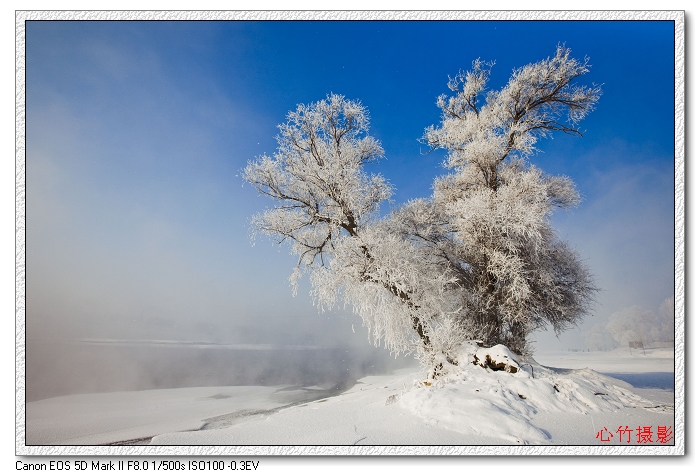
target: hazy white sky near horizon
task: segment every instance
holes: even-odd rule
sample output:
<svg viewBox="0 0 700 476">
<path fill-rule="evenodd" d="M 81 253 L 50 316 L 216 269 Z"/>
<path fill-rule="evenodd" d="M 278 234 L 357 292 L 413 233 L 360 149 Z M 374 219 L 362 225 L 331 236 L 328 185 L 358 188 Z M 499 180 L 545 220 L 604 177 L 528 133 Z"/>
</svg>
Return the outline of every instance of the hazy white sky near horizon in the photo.
<svg viewBox="0 0 700 476">
<path fill-rule="evenodd" d="M 583 122 L 584 138 L 557 136 L 538 145 L 542 151 L 532 161 L 549 173 L 571 175 L 585 198 L 579 209 L 554 215 L 554 224 L 588 263 L 602 289 L 592 316 L 580 326 L 583 332 L 615 311 L 634 305 L 653 310 L 674 291 L 674 236 L 673 23 L 659 22 L 27 22 L 26 225 L 26 320 L 28 337 L 58 337 L 191 340 L 319 345 L 368 345 L 358 319 L 345 309 L 319 315 L 303 286 L 294 298 L 287 281 L 296 260 L 261 237 L 253 247 L 248 232 L 249 217 L 271 204 L 242 181 L 239 172 L 250 158 L 275 151 L 276 126 L 296 104 L 320 100 L 330 91 L 362 100 L 372 115 L 371 133 L 383 143 L 387 159 L 371 171 L 381 172 L 396 187 L 395 204 L 429 195 L 433 178 L 443 172 L 440 153 L 422 155 L 418 140 L 424 128 L 440 120 L 435 98 L 446 91 L 446 79 L 478 58 L 497 61 L 491 85 L 500 89 L 514 68 L 552 55 L 558 43 L 566 43 L 576 57 L 590 56 L 592 71 L 583 82 L 604 83 L 600 106 Z M 579 333 L 573 330 L 558 341 L 547 333 L 534 336 L 540 349 L 583 346 Z"/>
</svg>

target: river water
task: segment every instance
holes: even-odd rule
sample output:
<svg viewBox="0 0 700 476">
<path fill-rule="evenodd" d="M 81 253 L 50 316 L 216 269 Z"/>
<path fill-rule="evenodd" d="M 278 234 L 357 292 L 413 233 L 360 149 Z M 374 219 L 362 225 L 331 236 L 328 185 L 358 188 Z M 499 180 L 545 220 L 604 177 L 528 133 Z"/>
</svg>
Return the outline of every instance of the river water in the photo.
<svg viewBox="0 0 700 476">
<path fill-rule="evenodd" d="M 26 402 L 64 395 L 75 394 L 190 387 L 257 385 L 295 385 L 327 389 L 348 387 L 364 375 L 381 374 L 414 364 L 416 360 L 406 357 L 392 358 L 386 350 L 369 346 L 365 348 L 304 348 L 291 346 L 219 345 L 190 343 L 94 342 L 59 340 L 28 340 L 26 347 Z"/>
</svg>

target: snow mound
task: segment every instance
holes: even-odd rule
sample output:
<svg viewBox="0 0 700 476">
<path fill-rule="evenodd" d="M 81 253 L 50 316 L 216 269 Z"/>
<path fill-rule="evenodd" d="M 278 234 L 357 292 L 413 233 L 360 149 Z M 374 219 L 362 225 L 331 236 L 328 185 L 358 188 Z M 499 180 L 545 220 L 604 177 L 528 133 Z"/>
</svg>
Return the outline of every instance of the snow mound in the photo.
<svg viewBox="0 0 700 476">
<path fill-rule="evenodd" d="M 457 354 L 458 366 L 451 366 L 445 374 L 437 380 L 420 380 L 408 391 L 402 395 L 398 403 L 430 424 L 462 433 L 501 438 L 513 443 L 526 444 L 550 444 L 551 435 L 530 422 L 536 414 L 561 412 L 587 414 L 591 412 L 615 411 L 624 408 L 646 408 L 653 411 L 672 411 L 642 398 L 631 391 L 631 386 L 588 369 L 557 371 L 540 365 L 532 359 L 519 359 L 503 345 L 483 349 L 473 343 L 464 343 Z"/>
<path fill-rule="evenodd" d="M 475 353 L 475 363 L 484 368 L 489 368 L 492 370 L 503 370 L 509 373 L 515 373 L 519 370 L 520 366 L 516 358 L 506 346 L 498 344 L 490 348 L 485 348 L 479 347 Z"/>
</svg>

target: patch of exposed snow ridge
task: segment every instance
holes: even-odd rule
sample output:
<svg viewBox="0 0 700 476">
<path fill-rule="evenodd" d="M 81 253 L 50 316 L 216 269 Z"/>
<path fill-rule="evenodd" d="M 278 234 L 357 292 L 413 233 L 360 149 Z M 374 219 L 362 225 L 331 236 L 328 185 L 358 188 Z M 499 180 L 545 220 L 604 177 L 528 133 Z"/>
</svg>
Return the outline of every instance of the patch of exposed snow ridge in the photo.
<svg viewBox="0 0 700 476">
<path fill-rule="evenodd" d="M 502 438 L 511 442 L 523 444 L 546 444 L 552 442 L 549 433 L 532 424 L 531 420 L 538 413 L 562 412 L 587 414 L 591 412 L 614 411 L 624 408 L 645 408 L 658 411 L 673 411 L 669 409 L 657 409 L 657 405 L 633 393 L 626 384 L 588 369 L 559 371 L 544 367 L 533 360 L 516 357 L 503 344 L 484 349 L 473 343 L 464 343 L 457 354 L 458 366 L 450 366 L 443 376 L 436 380 L 417 380 L 412 389 L 402 395 L 398 403 L 431 424 L 462 433 Z"/>
</svg>

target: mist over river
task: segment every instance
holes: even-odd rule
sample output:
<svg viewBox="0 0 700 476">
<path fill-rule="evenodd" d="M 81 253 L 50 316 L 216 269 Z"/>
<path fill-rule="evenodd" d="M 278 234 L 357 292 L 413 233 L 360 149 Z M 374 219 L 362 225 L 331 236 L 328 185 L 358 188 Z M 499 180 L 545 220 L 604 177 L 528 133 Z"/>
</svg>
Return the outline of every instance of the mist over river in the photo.
<svg viewBox="0 0 700 476">
<path fill-rule="evenodd" d="M 191 342 L 157 341 L 76 340 L 28 339 L 26 347 L 26 402 L 65 395 L 91 393 L 191 387 L 261 385 L 266 386 L 286 384 L 342 390 L 354 384 L 356 380 L 366 375 L 381 374 L 400 368 L 416 365 L 415 359 L 408 357 L 393 357 L 383 348 L 329 347 L 280 346 L 245 344 L 219 344 Z"/>
</svg>

